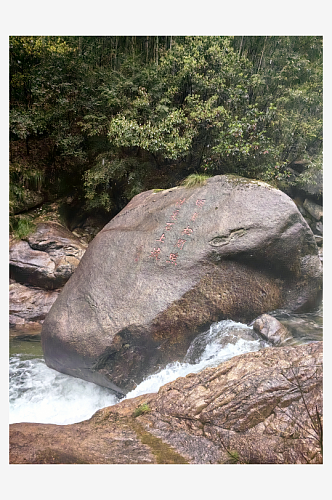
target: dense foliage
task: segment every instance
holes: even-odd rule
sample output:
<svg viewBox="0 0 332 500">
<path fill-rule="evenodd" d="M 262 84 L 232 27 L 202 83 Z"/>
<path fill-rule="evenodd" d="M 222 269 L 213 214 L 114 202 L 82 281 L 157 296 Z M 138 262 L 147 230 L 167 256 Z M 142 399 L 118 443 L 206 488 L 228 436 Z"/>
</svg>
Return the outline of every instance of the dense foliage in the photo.
<svg viewBox="0 0 332 500">
<path fill-rule="evenodd" d="M 46 198 L 71 194 L 81 198 L 87 209 L 101 209 L 114 214 L 136 194 L 145 189 L 167 187 L 179 183 L 190 174 L 208 174 L 233 173 L 272 181 L 289 177 L 289 166 L 296 160 L 305 160 L 318 169 L 322 166 L 322 37 L 316 36 L 161 36 L 93 36 L 12 36 L 10 40 L 10 174 L 11 184 L 10 195 L 12 211 L 32 191 L 41 191 Z"/>
</svg>

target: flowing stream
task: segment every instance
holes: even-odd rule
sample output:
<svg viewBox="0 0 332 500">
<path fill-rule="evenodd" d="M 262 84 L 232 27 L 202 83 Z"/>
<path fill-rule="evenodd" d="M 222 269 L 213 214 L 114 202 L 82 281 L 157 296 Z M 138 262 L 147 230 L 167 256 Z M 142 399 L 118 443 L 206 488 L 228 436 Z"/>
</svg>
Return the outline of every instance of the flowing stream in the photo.
<svg viewBox="0 0 332 500">
<path fill-rule="evenodd" d="M 119 400 L 110 390 L 82 380 L 62 374 L 46 366 L 43 356 L 39 336 L 27 336 L 23 337 L 13 333 L 10 337 L 9 381 L 10 423 L 23 422 L 69 424 L 82 421 L 91 417 L 98 409 L 116 404 Z M 148 377 L 125 397 L 128 399 L 146 393 L 156 392 L 164 384 L 189 373 L 196 373 L 205 368 L 215 366 L 239 354 L 259 350 L 269 345 L 258 338 L 252 328 L 244 324 L 226 320 L 212 324 L 209 330 L 201 334 L 192 342 L 183 361 L 169 364 L 162 370 Z M 304 343 L 322 340 L 322 306 L 316 312 L 304 314 L 289 314 L 284 311 L 276 311 L 272 314 L 286 326 L 292 334 L 293 338 L 289 340 L 290 344 Z"/>
</svg>

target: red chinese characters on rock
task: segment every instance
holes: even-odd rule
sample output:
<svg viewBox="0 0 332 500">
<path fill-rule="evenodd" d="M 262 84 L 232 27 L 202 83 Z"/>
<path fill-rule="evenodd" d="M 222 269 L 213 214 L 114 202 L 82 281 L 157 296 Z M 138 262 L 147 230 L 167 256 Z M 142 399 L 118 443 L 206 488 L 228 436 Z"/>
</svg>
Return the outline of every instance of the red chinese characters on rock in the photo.
<svg viewBox="0 0 332 500">
<path fill-rule="evenodd" d="M 167 222 L 165 228 L 166 232 L 167 231 L 171 230 L 171 228 L 174 223 L 172 222 Z"/>
<path fill-rule="evenodd" d="M 180 210 L 178 209 L 176 209 L 171 216 L 171 219 L 175 221 L 177 220 L 177 217 Z"/>
<path fill-rule="evenodd" d="M 184 245 L 186 241 L 187 240 L 182 239 L 178 239 L 177 243 L 173 246 L 180 248 L 178 249 L 182 250 Z"/>
<path fill-rule="evenodd" d="M 199 208 L 203 207 L 203 204 L 204 206 L 206 200 L 204 199 L 197 199 L 196 202 L 196 206 L 200 207 Z M 194 214 L 192 216 L 191 220 L 194 221 L 195 221 L 198 215 L 198 212 L 194 212 Z"/>
<path fill-rule="evenodd" d="M 156 248 L 154 248 L 149 257 L 153 257 L 156 258 L 156 261 L 160 259 L 159 255 L 161 250 L 158 246 L 157 250 Z"/>
<path fill-rule="evenodd" d="M 190 235 L 193 231 L 193 229 L 188 227 L 190 226 L 188 225 L 182 232 L 182 234 Z"/>
<path fill-rule="evenodd" d="M 156 241 L 158 241 L 162 243 L 164 243 L 165 238 L 165 234 L 163 233 L 159 239 L 156 239 Z"/>
<path fill-rule="evenodd" d="M 169 257 L 170 260 L 165 261 L 168 263 L 171 263 L 175 265 L 177 265 L 176 260 L 178 256 L 178 253 L 171 253 Z"/>
<path fill-rule="evenodd" d="M 165 224 L 164 231 L 160 237 L 155 240 L 156 242 L 164 243 L 166 239 L 165 232 L 169 231 L 174 229 L 173 226 L 177 221 L 178 215 L 180 211 L 181 205 L 187 200 L 184 197 L 175 203 L 175 207 L 177 207 L 170 216 L 170 220 Z M 173 252 L 169 254 L 169 259 L 166 260 L 166 263 L 177 265 L 177 259 L 179 255 L 179 251 L 182 251 L 187 240 L 180 237 L 173 246 L 179 250 L 177 252 Z M 195 221 L 199 214 L 200 209 L 204 206 L 206 199 L 197 199 L 195 204 L 197 208 L 196 209 L 191 218 L 191 221 Z M 156 262 L 160 260 L 161 247 L 156 247 L 158 248 L 154 248 L 149 257 L 152 257 Z M 193 228 L 188 225 L 182 230 L 181 235 L 191 236 L 193 232 Z"/>
</svg>

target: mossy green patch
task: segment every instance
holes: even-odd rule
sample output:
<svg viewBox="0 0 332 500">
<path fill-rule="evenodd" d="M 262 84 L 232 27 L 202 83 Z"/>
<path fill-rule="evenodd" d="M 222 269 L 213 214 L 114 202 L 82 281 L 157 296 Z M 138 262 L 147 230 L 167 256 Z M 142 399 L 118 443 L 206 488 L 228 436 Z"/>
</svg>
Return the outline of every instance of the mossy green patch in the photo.
<svg viewBox="0 0 332 500">
<path fill-rule="evenodd" d="M 15 221 L 12 226 L 12 233 L 15 239 L 19 239 L 23 240 L 27 238 L 28 236 L 34 232 L 36 226 L 35 225 L 29 218 L 20 218 Z"/>
<path fill-rule="evenodd" d="M 148 404 L 143 404 L 136 408 L 134 412 L 133 411 L 133 416 L 136 417 L 143 414 L 150 412 L 151 410 Z"/>
<path fill-rule="evenodd" d="M 178 453 L 171 447 L 161 439 L 155 436 L 143 428 L 143 426 L 138 423 L 137 420 L 134 420 L 132 426 L 142 444 L 149 446 L 151 452 L 156 458 L 157 464 L 187 464 L 189 463 L 183 456 Z"/>
</svg>

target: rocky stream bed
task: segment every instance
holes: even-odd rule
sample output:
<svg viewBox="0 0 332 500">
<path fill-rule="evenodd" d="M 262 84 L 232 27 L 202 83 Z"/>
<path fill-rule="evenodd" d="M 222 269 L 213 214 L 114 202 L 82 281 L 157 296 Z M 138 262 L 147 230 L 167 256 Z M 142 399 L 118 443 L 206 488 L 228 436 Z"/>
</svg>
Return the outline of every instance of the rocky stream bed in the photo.
<svg viewBox="0 0 332 500">
<path fill-rule="evenodd" d="M 79 229 L 65 227 L 57 221 L 39 221 L 35 231 L 23 241 L 10 240 L 10 338 L 11 396 L 10 463 L 56 464 L 129 464 L 322 463 L 322 310 L 321 301 L 322 209 L 310 199 L 293 202 L 286 195 L 261 183 L 216 177 L 208 186 L 187 190 L 183 188 L 140 194 L 104 228 L 95 225 L 92 241 Z M 72 419 L 60 414 L 73 411 Z M 58 410 L 47 414 L 51 405 Z M 165 248 L 165 263 L 160 261 Z"/>
</svg>

